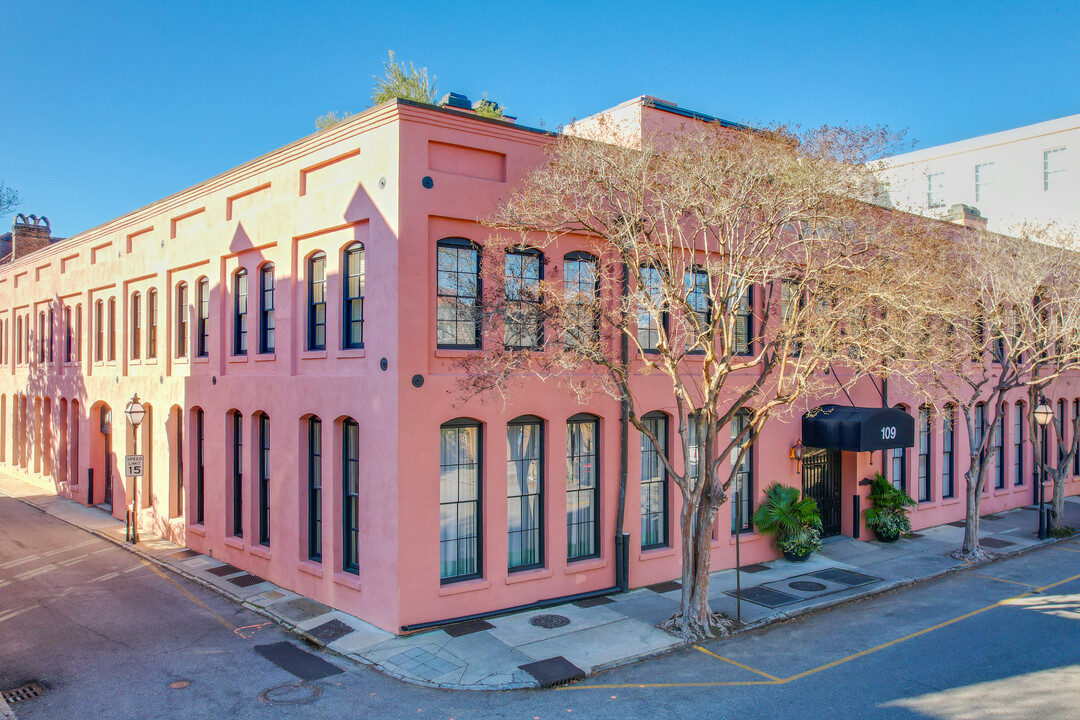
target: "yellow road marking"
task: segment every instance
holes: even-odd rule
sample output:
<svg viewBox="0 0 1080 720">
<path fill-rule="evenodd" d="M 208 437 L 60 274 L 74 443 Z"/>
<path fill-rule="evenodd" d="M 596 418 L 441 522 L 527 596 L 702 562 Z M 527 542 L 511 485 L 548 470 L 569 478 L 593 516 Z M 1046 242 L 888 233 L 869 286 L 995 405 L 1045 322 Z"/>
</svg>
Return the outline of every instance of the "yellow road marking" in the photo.
<svg viewBox="0 0 1080 720">
<path fill-rule="evenodd" d="M 1036 585 L 1022 582 L 978 574 L 969 572 L 965 574 L 972 577 L 976 577 L 984 579 L 988 579 L 1027 587 L 1036 588 Z"/>
<path fill-rule="evenodd" d="M 173 585 L 190 600 L 206 610 L 213 615 L 215 619 L 228 629 L 235 631 L 236 626 L 204 603 L 194 595 L 159 568 L 144 559 L 140 558 L 140 562 L 144 564 L 159 576 Z"/>
<path fill-rule="evenodd" d="M 1057 545 L 1053 547 L 1055 547 L 1059 549 L 1071 552 L 1080 552 L 1080 548 L 1068 548 L 1061 545 Z"/>
<path fill-rule="evenodd" d="M 0 623 L 13 618 L 21 614 L 39 607 L 41 605 L 35 604 L 33 605 L 0 613 Z"/>
<path fill-rule="evenodd" d="M 896 645 L 975 616 L 996 608 L 1008 605 L 1013 601 L 1080 579 L 1080 573 L 1050 584 L 1036 587 L 1032 590 L 994 603 L 923 629 L 797 674 L 786 678 L 775 678 L 762 672 L 710 652 L 698 646 L 696 648 L 712 656 L 764 676 L 774 678 L 770 680 L 734 682 L 655 683 L 636 683 L 593 685 L 572 685 L 560 689 L 567 690 L 654 688 L 680 688 L 786 684 Z"/>
<path fill-rule="evenodd" d="M 778 682 L 779 678 L 729 658 L 717 654 L 699 645 L 694 645 L 696 649 L 710 656 L 756 674 L 767 678 Z"/>
</svg>

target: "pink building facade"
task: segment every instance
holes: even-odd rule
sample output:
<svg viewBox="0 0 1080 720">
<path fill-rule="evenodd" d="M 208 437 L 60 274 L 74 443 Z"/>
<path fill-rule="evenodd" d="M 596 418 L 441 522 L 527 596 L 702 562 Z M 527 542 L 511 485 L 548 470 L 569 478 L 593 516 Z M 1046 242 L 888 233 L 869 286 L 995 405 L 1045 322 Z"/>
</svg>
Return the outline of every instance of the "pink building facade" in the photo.
<svg viewBox="0 0 1080 720">
<path fill-rule="evenodd" d="M 476 340 L 476 328 L 461 311 L 477 283 L 477 251 L 491 232 L 478 222 L 539 162 L 551 135 L 458 109 L 395 100 L 115 220 L 0 265 L 0 461 L 6 469 L 50 482 L 59 494 L 123 517 L 133 491 L 122 467 L 136 440 L 122 410 L 136 393 L 148 410 L 136 438 L 147 469 L 139 484 L 139 525 L 389 630 L 613 588 L 616 583 L 615 551 L 620 469 L 620 408 L 616 401 L 597 397 L 586 406 L 553 384 L 522 380 L 505 406 L 461 396 L 458 364 Z M 854 497 L 867 495 L 858 481 L 882 469 L 920 501 L 911 516 L 915 529 L 962 519 L 966 438 L 961 421 L 948 433 L 945 408 L 921 408 L 900 388 L 889 388 L 888 405 L 903 405 L 916 419 L 916 447 L 877 453 L 835 452 L 839 514 L 831 532 L 868 539 L 866 528 L 854 515 Z M 679 577 L 678 495 L 631 428 L 624 530 L 630 534 L 629 583 L 633 588 Z M 818 398 L 767 424 L 745 469 L 753 499 L 774 481 L 800 486 L 802 468 L 789 451 L 801 439 L 801 413 L 823 403 L 848 404 L 842 394 Z M 1001 438 L 1000 472 L 992 468 L 983 508 L 989 513 L 1032 503 L 1035 496 L 1030 444 L 1017 441 L 1026 397 L 1011 398 Z M 778 557 L 768 538 L 723 517 L 714 540 L 713 568 L 734 567 L 737 529 L 744 564 Z M 674 441 L 672 393 L 661 377 L 641 378 L 643 397 L 651 398 L 652 421 Z M 669 104 L 644 97 L 618 108 L 646 124 L 701 118 Z M 571 276 L 590 248 L 568 242 L 543 266 L 548 280 Z M 1055 385 L 1053 401 L 1068 421 L 1080 410 L 1080 385 L 1070 378 Z M 883 389 L 864 377 L 850 394 L 855 405 L 881 407 Z M 538 266 L 536 257 L 519 257 L 515 269 L 526 274 Z"/>
</svg>

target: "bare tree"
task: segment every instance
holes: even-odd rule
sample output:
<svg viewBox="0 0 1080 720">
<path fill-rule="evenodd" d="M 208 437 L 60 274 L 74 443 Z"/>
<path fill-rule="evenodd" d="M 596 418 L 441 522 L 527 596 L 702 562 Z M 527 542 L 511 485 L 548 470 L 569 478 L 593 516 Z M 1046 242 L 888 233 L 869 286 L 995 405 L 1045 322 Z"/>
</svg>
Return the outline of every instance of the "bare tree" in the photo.
<svg viewBox="0 0 1080 720">
<path fill-rule="evenodd" d="M 5 216 L 13 211 L 21 202 L 19 195 L 14 189 L 0 181 L 0 217 Z"/>
<path fill-rule="evenodd" d="M 883 316 L 875 310 L 886 292 L 918 294 L 922 276 L 901 259 L 920 249 L 933 254 L 928 223 L 862 203 L 873 183 L 860 162 L 892 141 L 886 130 L 825 128 L 798 136 L 788 128 L 733 131 L 712 123 L 643 138 L 602 120 L 580 136 L 560 136 L 550 145 L 548 163 L 534 170 L 490 221 L 497 233 L 485 247 L 485 293 L 482 305 L 486 350 L 463 362 L 465 394 L 493 393 L 507 399 L 525 375 L 557 379 L 582 396 L 601 391 L 622 402 L 625 420 L 647 438 L 681 493 L 682 593 L 680 607 L 666 627 L 685 636 L 709 636 L 728 627 L 707 605 L 711 547 L 718 510 L 730 499 L 740 464 L 766 421 L 800 400 L 837 387 L 835 378 L 822 372 L 832 364 L 868 357 L 867 346 Z M 668 448 L 644 422 L 646 388 L 671 392 L 680 442 Z M 528 252 L 558 253 L 587 251 L 562 262 L 561 274 L 523 270 Z"/>
</svg>

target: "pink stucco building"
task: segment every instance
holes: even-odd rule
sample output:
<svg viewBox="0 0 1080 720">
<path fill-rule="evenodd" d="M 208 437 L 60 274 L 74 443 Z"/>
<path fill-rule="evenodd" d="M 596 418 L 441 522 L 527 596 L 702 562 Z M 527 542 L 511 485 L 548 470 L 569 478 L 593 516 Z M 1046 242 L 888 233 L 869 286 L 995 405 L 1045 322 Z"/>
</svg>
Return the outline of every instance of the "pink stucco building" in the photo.
<svg viewBox="0 0 1080 720">
<path fill-rule="evenodd" d="M 620 408 L 613 399 L 582 405 L 552 385 L 528 382 L 508 406 L 461 399 L 455 362 L 476 343 L 476 328 L 460 311 L 475 290 L 477 254 L 489 231 L 478 223 L 542 156 L 551 134 L 478 116 L 459 101 L 440 107 L 395 100 L 60 243 L 41 241 L 43 230 L 27 218 L 15 222 L 12 251 L 0 266 L 0 455 L 5 468 L 52 481 L 58 493 L 124 517 L 132 486 L 123 477 L 123 456 L 132 450 L 133 434 L 121 413 L 135 393 L 148 409 L 137 440 L 148 461 L 140 487 L 140 524 L 182 543 L 395 632 L 409 626 L 611 588 L 616 582 L 615 543 L 620 447 Z M 884 467 L 920 501 L 911 518 L 916 528 L 963 518 L 963 428 L 945 432 L 942 408 L 923 416 L 899 388 L 889 388 L 888 405 L 904 404 L 916 418 L 916 447 L 887 453 L 829 452 L 838 497 L 830 532 L 854 535 L 853 496 L 867 494 L 857 481 Z M 630 533 L 629 583 L 637 587 L 678 577 L 678 498 L 631 430 L 624 529 Z M 822 403 L 848 403 L 842 396 L 817 398 L 787 420 L 769 422 L 745 470 L 754 496 L 773 480 L 800 485 L 800 467 L 789 450 L 801 438 L 800 412 Z M 1001 475 L 992 470 L 984 506 L 986 513 L 1032 503 L 1031 446 L 1016 442 L 1020 397 L 1013 398 L 1002 439 Z M 650 97 L 617 107 L 618 116 L 642 123 L 693 122 L 704 117 Z M 657 429 L 663 431 L 674 402 L 663 378 L 645 378 Z M 546 270 L 549 279 L 574 278 L 588 248 L 565 246 Z M 747 524 L 740 536 L 743 563 L 775 558 L 777 552 Z M 722 520 L 714 545 L 714 568 L 734 566 L 732 524 Z M 1064 414 L 1080 412 L 1080 387 L 1068 380 L 1054 389 Z M 857 405 L 882 406 L 881 388 L 863 378 L 851 396 Z M 515 258 L 526 274 L 536 257 Z"/>
</svg>

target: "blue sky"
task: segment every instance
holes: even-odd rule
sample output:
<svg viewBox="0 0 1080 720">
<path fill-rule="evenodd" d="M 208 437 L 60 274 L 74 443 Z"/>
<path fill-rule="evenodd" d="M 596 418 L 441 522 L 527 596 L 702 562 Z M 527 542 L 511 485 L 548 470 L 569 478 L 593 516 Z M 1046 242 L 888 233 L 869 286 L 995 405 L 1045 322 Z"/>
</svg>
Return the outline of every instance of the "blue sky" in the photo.
<svg viewBox="0 0 1080 720">
<path fill-rule="evenodd" d="M 439 92 L 458 91 L 478 99 L 484 91 L 527 125 L 554 127 L 644 93 L 707 113 L 745 122 L 880 123 L 902 130 L 923 147 L 1080 112 L 1080 4 L 1069 2 L 768 2 L 458 2 L 281 2 L 277 1 L 75 2 L 4 0 L 0 5 L 5 37 L 0 42 L 0 179 L 21 191 L 22 211 L 49 215 L 56 235 L 68 236 L 159 199 L 312 132 L 314 118 L 328 110 L 359 111 L 368 105 L 372 80 L 390 49 L 437 74 Z"/>
</svg>

